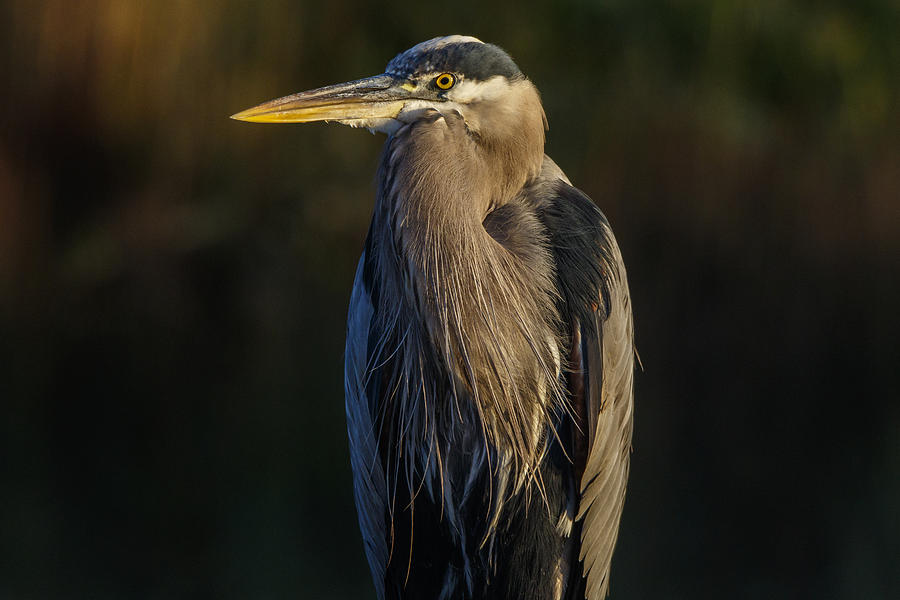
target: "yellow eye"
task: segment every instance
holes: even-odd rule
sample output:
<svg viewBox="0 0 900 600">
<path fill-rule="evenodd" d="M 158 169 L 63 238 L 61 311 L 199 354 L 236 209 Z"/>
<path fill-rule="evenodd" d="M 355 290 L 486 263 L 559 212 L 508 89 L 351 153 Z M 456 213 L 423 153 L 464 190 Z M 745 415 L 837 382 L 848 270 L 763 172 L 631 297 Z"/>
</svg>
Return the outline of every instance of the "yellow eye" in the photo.
<svg viewBox="0 0 900 600">
<path fill-rule="evenodd" d="M 455 79 L 453 75 L 449 73 L 444 73 L 435 78 L 435 84 L 439 89 L 443 90 L 447 90 L 451 88 L 455 83 Z"/>
</svg>

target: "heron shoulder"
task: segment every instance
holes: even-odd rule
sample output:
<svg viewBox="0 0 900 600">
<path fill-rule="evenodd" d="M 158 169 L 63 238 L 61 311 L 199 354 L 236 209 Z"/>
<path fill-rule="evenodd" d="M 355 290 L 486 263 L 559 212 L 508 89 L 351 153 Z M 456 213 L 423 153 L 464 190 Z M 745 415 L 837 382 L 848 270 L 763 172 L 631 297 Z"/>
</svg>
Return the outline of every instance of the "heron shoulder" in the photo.
<svg viewBox="0 0 900 600">
<path fill-rule="evenodd" d="M 533 179 L 520 193 L 519 201 L 534 213 L 543 227 L 556 270 L 557 286 L 562 300 L 563 318 L 571 322 L 577 320 L 583 323 L 593 321 L 593 311 L 599 308 L 603 314 L 607 314 L 610 287 L 624 272 L 624 266 L 606 216 L 586 194 L 574 186 L 559 166 L 545 155 L 539 176 Z"/>
</svg>

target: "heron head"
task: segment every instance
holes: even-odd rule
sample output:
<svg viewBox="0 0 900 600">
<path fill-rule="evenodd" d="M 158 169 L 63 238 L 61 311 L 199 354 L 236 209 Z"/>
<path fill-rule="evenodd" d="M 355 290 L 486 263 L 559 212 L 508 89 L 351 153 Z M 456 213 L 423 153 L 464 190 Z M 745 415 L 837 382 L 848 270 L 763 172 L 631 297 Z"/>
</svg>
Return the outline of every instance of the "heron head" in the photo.
<svg viewBox="0 0 900 600">
<path fill-rule="evenodd" d="M 542 131 L 547 125 L 537 92 L 507 53 L 497 46 L 485 43 L 473 37 L 453 35 L 427 40 L 401 53 L 389 62 L 383 74 L 295 94 L 269 101 L 236 114 L 232 118 L 245 121 L 272 123 L 300 123 L 320 121 L 331 121 L 391 134 L 404 124 L 414 121 L 430 109 L 460 112 L 471 131 L 481 135 L 490 122 L 501 122 L 507 127 L 514 127 L 517 121 L 538 119 Z"/>
</svg>

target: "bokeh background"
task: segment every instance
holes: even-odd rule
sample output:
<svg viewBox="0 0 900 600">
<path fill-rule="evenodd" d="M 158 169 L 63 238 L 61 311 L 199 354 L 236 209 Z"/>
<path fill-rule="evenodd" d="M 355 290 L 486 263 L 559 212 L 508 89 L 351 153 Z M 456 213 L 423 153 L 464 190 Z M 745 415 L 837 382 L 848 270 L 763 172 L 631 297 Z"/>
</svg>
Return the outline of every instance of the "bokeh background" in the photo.
<svg viewBox="0 0 900 600">
<path fill-rule="evenodd" d="M 611 0 L 422 3 L 286 0 L 263 3 L 243 1 L 5 0 L 0 12 L 0 598 L 374 598 L 356 526 L 343 417 L 342 344 L 352 276 L 368 223 L 381 138 L 340 126 L 260 126 L 229 121 L 228 115 L 275 96 L 380 72 L 394 53 L 446 32 L 472 34 L 505 47 L 541 90 L 551 126 L 547 151 L 608 214 L 628 263 L 643 371 L 638 376 L 633 472 L 612 578 L 613 598 L 900 598 L 900 146 L 900 8 L 896 2 L 675 1 Z"/>
</svg>

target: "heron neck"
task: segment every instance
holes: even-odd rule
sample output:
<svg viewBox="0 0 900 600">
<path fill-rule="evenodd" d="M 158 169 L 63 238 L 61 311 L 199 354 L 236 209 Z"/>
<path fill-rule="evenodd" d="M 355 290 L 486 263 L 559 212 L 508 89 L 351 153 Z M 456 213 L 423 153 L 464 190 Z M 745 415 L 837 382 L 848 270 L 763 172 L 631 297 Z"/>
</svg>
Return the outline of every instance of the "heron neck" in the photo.
<svg viewBox="0 0 900 600">
<path fill-rule="evenodd" d="M 402 323 L 409 325 L 395 335 L 401 341 L 396 354 L 416 364 L 425 363 L 434 350 L 449 373 L 462 383 L 484 423 L 485 434 L 494 446 L 509 449 L 518 460 L 533 467 L 541 453 L 541 435 L 554 407 L 563 402 L 564 394 L 558 390 L 559 348 L 552 265 L 540 230 L 530 221 L 535 228 L 525 237 L 531 245 L 521 253 L 508 250 L 489 235 L 481 222 L 494 204 L 508 202 L 531 176 L 531 160 L 505 160 L 505 170 L 497 173 L 497 144 L 471 135 L 459 113 L 443 115 L 435 111 L 399 130 L 386 146 L 379 178 L 378 197 L 367 250 L 374 266 L 384 330 L 393 331 Z M 516 423 L 529 423 L 529 427 L 514 427 Z"/>
<path fill-rule="evenodd" d="M 531 176 L 530 169 L 510 160 L 504 168 L 495 143 L 470 134 L 461 115 L 454 112 L 445 115 L 435 111 L 403 128 L 387 142 L 380 174 L 378 209 L 393 239 L 393 249 L 420 272 L 423 283 L 439 272 L 439 267 L 488 260 L 492 242 L 481 224 L 488 212 L 509 201 Z"/>
<path fill-rule="evenodd" d="M 527 183 L 539 175 L 543 162 L 546 121 L 536 88 L 526 79 L 508 85 L 511 92 L 499 97 L 478 99 L 456 110 L 451 106 L 444 110 L 428 110 L 396 132 L 387 142 L 380 173 L 379 200 L 393 214 L 392 225 L 397 236 L 411 238 L 427 235 L 429 243 L 456 242 L 461 234 L 485 238 L 482 223 L 487 214 L 512 200 Z"/>
<path fill-rule="evenodd" d="M 491 188 L 491 200 L 487 212 L 504 205 L 517 195 L 527 183 L 539 175 L 542 167 L 547 123 L 537 90 L 529 80 L 523 79 L 509 84 L 509 92 L 494 98 L 486 97 L 472 103 L 465 112 L 465 121 L 471 137 L 477 141 L 477 155 L 485 172 L 479 182 L 483 188 Z"/>
</svg>

